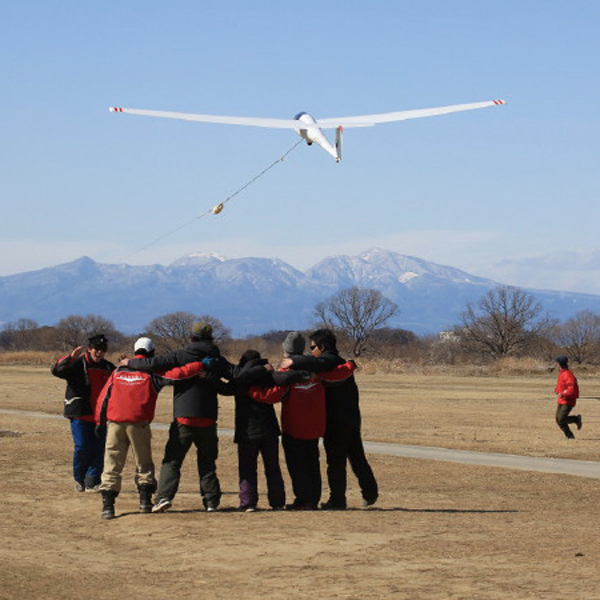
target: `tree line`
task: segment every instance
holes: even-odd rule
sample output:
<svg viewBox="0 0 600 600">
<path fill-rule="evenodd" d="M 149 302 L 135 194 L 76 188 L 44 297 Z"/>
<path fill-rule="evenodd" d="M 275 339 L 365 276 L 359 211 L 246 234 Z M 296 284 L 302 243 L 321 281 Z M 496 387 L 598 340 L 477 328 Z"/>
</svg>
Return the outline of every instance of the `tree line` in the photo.
<svg viewBox="0 0 600 600">
<path fill-rule="evenodd" d="M 326 326 L 335 329 L 345 353 L 355 357 L 381 356 L 385 358 L 408 358 L 438 363 L 452 363 L 471 361 L 484 362 L 510 356 L 549 359 L 558 352 L 566 353 L 574 363 L 600 363 L 600 315 L 584 309 L 562 323 L 543 312 L 543 308 L 530 294 L 519 288 L 500 285 L 490 290 L 477 301 L 466 305 L 457 323 L 438 335 L 418 336 L 408 330 L 387 327 L 387 323 L 401 311 L 399 307 L 376 290 L 353 287 L 338 292 L 314 307 L 314 327 Z M 113 349 L 128 351 L 135 336 L 128 336 L 117 330 L 113 322 L 99 315 L 69 315 L 53 326 L 39 326 L 34 320 L 25 318 L 4 324 L 0 331 L 0 351 L 68 351 L 85 343 L 90 336 L 102 332 L 109 338 Z M 192 322 L 203 321 L 211 323 L 217 343 L 231 345 L 235 342 L 262 347 L 262 351 L 276 351 L 288 331 L 272 331 L 234 341 L 229 329 L 218 319 L 209 315 L 199 315 L 179 311 L 160 316 L 151 321 L 140 334 L 152 337 L 159 351 L 168 351 L 186 345 Z"/>
</svg>

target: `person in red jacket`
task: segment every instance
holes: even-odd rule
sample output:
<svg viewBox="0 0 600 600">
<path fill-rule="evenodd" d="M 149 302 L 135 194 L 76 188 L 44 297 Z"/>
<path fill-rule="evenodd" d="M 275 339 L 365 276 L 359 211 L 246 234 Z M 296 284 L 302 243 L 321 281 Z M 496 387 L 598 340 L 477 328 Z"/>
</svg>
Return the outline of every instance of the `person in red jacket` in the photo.
<svg viewBox="0 0 600 600">
<path fill-rule="evenodd" d="M 575 406 L 579 395 L 578 383 L 576 378 L 569 368 L 568 363 L 568 356 L 561 355 L 556 358 L 556 362 L 560 368 L 555 391 L 557 395 L 557 402 L 556 421 L 559 427 L 568 439 L 574 439 L 575 437 L 568 424 L 575 424 L 580 431 L 582 425 L 582 415 L 571 416 L 570 413 Z"/>
<path fill-rule="evenodd" d="M 108 341 L 104 334 L 95 334 L 88 339 L 87 352 L 85 346 L 80 346 L 54 363 L 51 369 L 53 375 L 67 381 L 64 403 L 64 417 L 69 419 L 74 446 L 73 459 L 73 474 L 76 492 L 98 491 L 102 470 L 104 450 L 104 438 L 95 434 L 94 414 L 98 397 L 115 366 L 104 358 L 108 348 Z"/>
<path fill-rule="evenodd" d="M 106 445 L 100 489 L 103 503 L 102 518 L 107 519 L 115 518 L 114 508 L 115 500 L 121 490 L 122 472 L 130 446 L 136 463 L 135 481 L 140 497 L 140 512 L 150 513 L 152 508 L 152 495 L 156 489 L 155 470 L 152 458 L 150 424 L 154 418 L 158 394 L 163 387 L 179 380 L 191 378 L 199 375 L 203 369 L 203 363 L 198 361 L 161 373 L 151 374 L 133 370 L 126 366 L 120 366 L 112 374 L 100 394 L 96 409 L 96 421 L 100 430 L 106 427 Z M 135 358 L 146 358 L 154 356 L 155 347 L 151 339 L 143 337 L 136 341 L 134 348 Z"/>
<path fill-rule="evenodd" d="M 286 505 L 287 510 L 317 510 L 321 496 L 322 486 L 319 458 L 319 438 L 325 434 L 326 420 L 325 390 L 320 379 L 339 380 L 351 376 L 357 365 L 349 362 L 328 373 L 324 373 L 311 380 L 290 385 L 265 387 L 253 386 L 249 389 L 249 395 L 254 401 L 271 403 L 282 402 L 281 418 L 282 444 L 295 498 L 293 503 Z M 305 340 L 299 332 L 291 332 L 283 343 L 284 358 L 302 355 L 305 348 Z"/>
</svg>

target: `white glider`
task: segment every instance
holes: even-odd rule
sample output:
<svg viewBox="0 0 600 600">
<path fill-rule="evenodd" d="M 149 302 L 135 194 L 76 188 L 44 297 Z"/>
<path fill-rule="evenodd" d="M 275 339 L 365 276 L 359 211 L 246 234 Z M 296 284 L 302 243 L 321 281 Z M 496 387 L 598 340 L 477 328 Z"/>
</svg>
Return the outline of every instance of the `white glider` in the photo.
<svg viewBox="0 0 600 600">
<path fill-rule="evenodd" d="M 344 128 L 373 126 L 377 124 L 439 115 L 494 106 L 506 104 L 504 100 L 489 101 L 440 107 L 436 108 L 410 110 L 368 115 L 332 118 L 314 119 L 310 114 L 303 112 L 298 114 L 292 119 L 259 118 L 210 115 L 111 107 L 110 111 L 140 115 L 200 122 L 290 129 L 294 130 L 311 145 L 315 142 L 339 162 L 342 155 L 342 134 Z M 336 129 L 336 136 L 333 146 L 323 134 L 323 129 Z"/>
</svg>

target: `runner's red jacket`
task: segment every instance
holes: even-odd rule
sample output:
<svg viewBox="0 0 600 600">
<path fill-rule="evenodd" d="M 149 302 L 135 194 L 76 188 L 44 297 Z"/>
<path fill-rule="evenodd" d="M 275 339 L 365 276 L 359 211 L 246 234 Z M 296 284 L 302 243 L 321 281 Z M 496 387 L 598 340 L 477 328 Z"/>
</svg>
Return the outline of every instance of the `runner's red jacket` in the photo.
<svg viewBox="0 0 600 600">
<path fill-rule="evenodd" d="M 576 378 L 570 370 L 566 369 L 561 369 L 558 376 L 557 384 L 555 390 L 555 394 L 562 394 L 562 396 L 557 399 L 558 404 L 567 404 L 574 407 L 579 396 L 578 382 Z"/>
</svg>

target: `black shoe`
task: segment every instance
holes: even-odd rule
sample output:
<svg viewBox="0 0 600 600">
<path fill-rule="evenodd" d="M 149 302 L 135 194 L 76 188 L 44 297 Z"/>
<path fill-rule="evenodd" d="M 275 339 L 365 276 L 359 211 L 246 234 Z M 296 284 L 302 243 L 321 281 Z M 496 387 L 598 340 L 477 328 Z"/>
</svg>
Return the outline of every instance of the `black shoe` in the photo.
<svg viewBox="0 0 600 600">
<path fill-rule="evenodd" d="M 347 506 L 345 505 L 347 504 L 335 503 L 330 500 L 328 501 L 320 504 L 320 508 L 323 510 L 338 510 L 336 511 L 346 510 Z"/>
<path fill-rule="evenodd" d="M 306 503 L 303 504 L 294 502 L 294 503 L 285 505 L 285 510 L 302 511 L 317 510 L 318 506 L 316 504 Z"/>
<path fill-rule="evenodd" d="M 577 418 L 576 425 L 578 430 L 581 430 L 582 426 L 582 415 L 580 414 L 575 418 Z"/>
<path fill-rule="evenodd" d="M 114 506 L 117 493 L 113 491 L 101 491 L 102 497 L 102 509 L 101 518 L 107 520 L 113 519 L 115 516 L 115 510 Z"/>
<path fill-rule="evenodd" d="M 364 507 L 368 507 L 373 505 L 377 502 L 378 496 L 374 496 L 376 497 L 365 499 L 363 501 L 363 505 Z"/>
<path fill-rule="evenodd" d="M 142 513 L 148 513 L 152 512 L 153 505 L 152 504 L 152 494 L 154 490 L 154 486 L 148 484 L 144 484 L 139 486 L 139 500 L 140 498 L 139 511 Z"/>
</svg>

